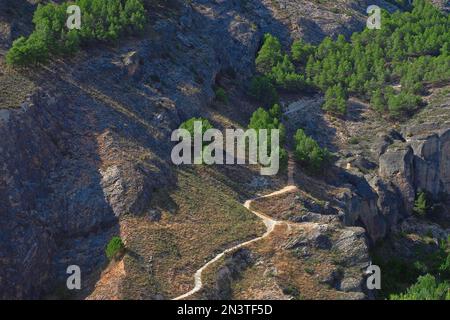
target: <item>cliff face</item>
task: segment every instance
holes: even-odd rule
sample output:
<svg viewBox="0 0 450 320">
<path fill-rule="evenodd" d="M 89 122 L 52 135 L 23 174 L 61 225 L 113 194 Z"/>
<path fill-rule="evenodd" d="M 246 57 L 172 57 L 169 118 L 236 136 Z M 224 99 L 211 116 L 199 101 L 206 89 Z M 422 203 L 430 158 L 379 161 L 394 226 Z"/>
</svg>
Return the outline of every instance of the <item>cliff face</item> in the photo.
<svg viewBox="0 0 450 320">
<path fill-rule="evenodd" d="M 371 189 L 368 193 L 372 197 L 364 196 L 358 201 L 363 203 L 366 209 L 360 211 L 360 206 L 349 208 L 346 216 L 351 224 L 360 219 L 365 226 L 372 240 L 382 239 L 399 221 L 411 216 L 416 194 L 421 191 L 426 191 L 435 203 L 447 201 L 449 193 L 449 175 L 450 115 L 448 90 L 444 89 L 444 94 L 437 94 L 437 98 L 411 120 L 402 125 L 400 132 L 392 129 L 379 137 L 372 146 L 378 166 L 378 171 L 364 176 L 364 180 L 369 181 Z M 373 206 L 373 196 L 377 204 Z M 350 203 L 355 202 L 354 197 Z"/>
<path fill-rule="evenodd" d="M 381 155 L 380 160 L 379 176 L 387 183 L 391 184 L 399 201 L 393 200 L 390 204 L 395 204 L 398 208 L 398 218 L 395 214 L 393 218 L 396 222 L 399 218 L 411 215 L 416 193 L 420 191 L 425 191 L 437 200 L 444 195 L 450 193 L 448 188 L 449 182 L 448 166 L 449 161 L 450 129 L 446 128 L 434 133 L 430 133 L 422 135 L 413 136 L 409 138 L 404 142 L 397 142 L 387 148 L 386 152 Z M 380 189 L 379 193 L 384 194 L 386 190 Z"/>
</svg>

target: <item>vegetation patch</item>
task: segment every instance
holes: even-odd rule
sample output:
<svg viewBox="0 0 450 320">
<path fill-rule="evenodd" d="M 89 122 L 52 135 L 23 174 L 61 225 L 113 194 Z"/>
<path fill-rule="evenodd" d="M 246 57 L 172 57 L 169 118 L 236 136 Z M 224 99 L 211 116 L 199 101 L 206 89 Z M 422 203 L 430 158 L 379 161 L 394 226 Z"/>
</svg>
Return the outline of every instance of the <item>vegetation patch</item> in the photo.
<svg viewBox="0 0 450 320">
<path fill-rule="evenodd" d="M 423 103 L 420 95 L 425 94 L 425 85 L 447 82 L 450 77 L 450 21 L 447 15 L 425 0 L 415 0 L 411 12 L 397 12 L 390 14 L 383 10 L 381 30 L 367 28 L 363 31 L 354 33 L 349 41 L 341 34 L 335 41 L 328 37 L 317 46 L 300 41 L 293 42 L 290 55 L 282 53 L 280 42 L 274 36 L 267 34 L 256 59 L 256 67 L 260 75 L 252 81 L 251 90 L 252 95 L 260 99 L 273 99 L 275 93 L 268 95 L 274 90 L 264 91 L 260 88 L 270 88 L 270 84 L 278 89 L 292 91 L 318 89 L 325 93 L 324 110 L 330 113 L 344 115 L 347 111 L 346 101 L 350 95 L 371 102 L 374 109 L 395 119 L 403 119 L 414 113 Z"/>
<path fill-rule="evenodd" d="M 44 63 L 53 55 L 57 56 L 76 53 L 82 45 L 86 45 L 96 42 L 114 42 L 123 36 L 142 32 L 146 23 L 146 12 L 141 0 L 79 0 L 73 3 L 66 2 L 60 5 L 53 3 L 38 6 L 34 14 L 33 21 L 35 28 L 32 34 L 28 37 L 21 37 L 14 41 L 13 45 L 6 55 L 6 60 L 8 64 L 16 66 L 26 66 Z M 68 18 L 67 9 L 72 4 L 79 6 L 81 13 L 81 29 L 70 29 L 65 25 Z"/>
<path fill-rule="evenodd" d="M 125 246 L 121 238 L 116 236 L 114 236 L 107 245 L 105 250 L 106 254 L 106 255 L 109 260 L 116 259 L 121 255 L 123 254 L 125 250 Z"/>
<path fill-rule="evenodd" d="M 329 161 L 331 157 L 331 153 L 325 148 L 321 148 L 315 140 L 310 137 L 306 135 L 303 129 L 298 129 L 294 137 L 295 143 L 295 147 L 294 154 L 296 159 L 309 170 L 312 172 L 317 172 Z"/>
<path fill-rule="evenodd" d="M 415 260 L 400 256 L 391 247 L 388 241 L 380 244 L 376 247 L 373 253 L 373 262 L 379 266 L 383 272 L 383 281 L 382 288 L 378 293 L 379 298 L 387 298 L 395 300 L 425 300 L 448 299 L 450 298 L 447 293 L 450 288 L 450 238 L 441 240 L 438 247 L 434 243 L 428 243 L 427 237 L 423 237 L 414 248 L 414 254 Z M 390 240 L 405 244 L 408 242 L 409 235 L 403 235 Z"/>
</svg>

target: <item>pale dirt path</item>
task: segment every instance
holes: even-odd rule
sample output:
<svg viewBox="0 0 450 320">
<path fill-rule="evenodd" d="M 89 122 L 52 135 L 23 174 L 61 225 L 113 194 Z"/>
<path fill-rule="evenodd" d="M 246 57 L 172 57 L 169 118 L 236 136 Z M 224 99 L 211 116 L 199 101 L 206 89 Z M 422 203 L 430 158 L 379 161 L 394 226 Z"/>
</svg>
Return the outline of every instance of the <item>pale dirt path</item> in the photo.
<svg viewBox="0 0 450 320">
<path fill-rule="evenodd" d="M 293 172 L 294 170 L 295 164 L 290 155 L 288 166 L 288 185 L 282 189 L 274 192 L 270 194 L 245 201 L 244 206 L 263 221 L 266 227 L 266 232 L 261 236 L 248 241 L 244 242 L 225 250 L 209 261 L 194 273 L 195 284 L 194 288 L 188 292 L 173 299 L 174 300 L 181 300 L 189 297 L 201 290 L 203 286 L 202 279 L 202 273 L 206 268 L 220 259 L 226 254 L 245 246 L 263 239 L 271 234 L 277 225 L 286 224 L 289 231 L 291 228 L 291 223 L 284 221 L 278 221 L 262 213 L 250 209 L 251 203 L 255 200 L 271 197 L 296 190 L 297 188 L 294 184 Z"/>
</svg>

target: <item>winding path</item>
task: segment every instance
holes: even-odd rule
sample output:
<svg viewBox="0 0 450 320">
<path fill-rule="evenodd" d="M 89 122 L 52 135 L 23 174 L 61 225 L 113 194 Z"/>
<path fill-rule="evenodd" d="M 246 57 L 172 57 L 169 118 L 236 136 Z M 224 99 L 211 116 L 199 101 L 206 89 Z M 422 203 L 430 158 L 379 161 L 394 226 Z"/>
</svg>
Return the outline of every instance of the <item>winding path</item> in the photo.
<svg viewBox="0 0 450 320">
<path fill-rule="evenodd" d="M 195 284 L 194 288 L 188 292 L 173 299 L 174 300 L 181 300 L 189 297 L 201 290 L 203 286 L 202 279 L 202 274 L 205 269 L 228 253 L 245 246 L 263 239 L 270 235 L 277 225 L 286 224 L 289 228 L 290 226 L 289 222 L 276 220 L 262 213 L 250 209 L 251 203 L 255 200 L 271 197 L 295 190 L 297 188 L 294 183 L 293 173 L 295 165 L 293 160 L 289 156 L 288 171 L 288 185 L 282 189 L 274 192 L 270 194 L 245 201 L 244 206 L 263 221 L 266 227 L 266 232 L 261 236 L 234 246 L 223 251 L 205 264 L 194 273 Z"/>
</svg>

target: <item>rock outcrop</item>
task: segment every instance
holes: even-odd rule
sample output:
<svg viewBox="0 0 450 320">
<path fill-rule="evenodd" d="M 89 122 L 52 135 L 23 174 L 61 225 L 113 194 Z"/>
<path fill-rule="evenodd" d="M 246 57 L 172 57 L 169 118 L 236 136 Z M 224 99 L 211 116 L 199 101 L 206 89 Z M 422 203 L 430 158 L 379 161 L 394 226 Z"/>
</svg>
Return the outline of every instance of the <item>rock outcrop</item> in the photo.
<svg viewBox="0 0 450 320">
<path fill-rule="evenodd" d="M 209 299 L 226 300 L 231 298 L 232 291 L 231 290 L 231 286 L 234 280 L 235 280 L 239 277 L 240 273 L 254 263 L 252 256 L 250 251 L 246 249 L 240 249 L 235 252 L 226 260 L 224 264 L 217 272 L 217 277 L 215 285 L 213 292 L 206 293 Z"/>
<path fill-rule="evenodd" d="M 448 128 L 434 132 L 412 136 L 408 138 L 406 142 L 402 143 L 396 143 L 388 147 L 385 153 L 381 155 L 379 173 L 381 178 L 394 184 L 403 200 L 404 208 L 405 212 L 410 214 L 415 196 L 418 191 L 425 191 L 430 194 L 433 198 L 438 199 L 440 195 L 449 194 L 449 190 L 450 136 L 450 129 Z"/>
</svg>

